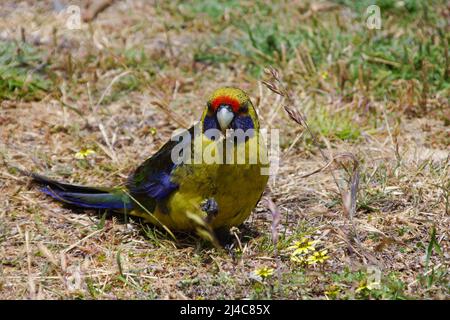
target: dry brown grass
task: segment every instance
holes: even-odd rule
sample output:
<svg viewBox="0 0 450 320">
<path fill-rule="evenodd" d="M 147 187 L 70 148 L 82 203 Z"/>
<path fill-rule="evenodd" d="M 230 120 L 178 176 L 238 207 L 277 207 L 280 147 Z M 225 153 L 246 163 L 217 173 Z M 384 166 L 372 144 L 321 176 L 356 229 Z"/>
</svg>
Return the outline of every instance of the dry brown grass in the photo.
<svg viewBox="0 0 450 320">
<path fill-rule="evenodd" d="M 386 299 L 402 297 L 448 299 L 449 235 L 449 126 L 432 112 L 421 117 L 408 117 L 403 108 L 415 103 L 415 99 L 381 101 L 363 90 L 358 90 L 349 98 L 342 98 L 334 88 L 334 79 L 295 81 L 305 60 L 305 52 L 279 66 L 295 97 L 297 106 L 310 115 L 325 107 L 327 118 L 350 110 L 352 123 L 362 131 L 359 138 L 347 141 L 320 135 L 321 146 L 327 155 L 350 152 L 359 159 L 361 174 L 357 210 L 352 220 L 345 214 L 339 193 L 330 171 L 334 170 L 338 181 L 346 188 L 347 173 L 335 166 L 306 178 L 301 177 L 326 163 L 304 130 L 289 119 L 283 108 L 286 102 L 245 71 L 245 59 L 232 65 L 195 62 L 194 53 L 216 30 L 210 19 L 197 19 L 182 27 L 179 15 L 146 1 L 118 1 L 80 31 L 71 31 L 64 28 L 65 18 L 52 11 L 51 1 L 24 1 L 17 5 L 12 0 L 2 4 L 1 39 L 20 41 L 20 27 L 24 28 L 27 42 L 37 47 L 48 58 L 49 70 L 57 79 L 43 97 L 36 100 L 12 99 L 2 101 L 0 111 L 0 299 L 125 299 L 168 298 L 173 299 L 232 298 L 327 298 L 326 292 L 333 284 L 340 287 L 338 298 L 380 298 L 358 289 L 367 277 L 367 265 L 381 269 Z M 267 189 L 266 196 L 275 202 L 282 216 L 279 228 L 279 244 L 281 283 L 274 277 L 261 282 L 253 279 L 252 272 L 260 266 L 277 267 L 270 232 L 271 214 L 263 201 L 236 237 L 241 238 L 230 251 L 219 251 L 188 235 L 179 235 L 180 242 L 172 242 L 169 237 L 136 221 L 124 222 L 123 218 L 67 209 L 45 197 L 13 168 L 18 167 L 74 182 L 97 185 L 116 185 L 122 183 L 131 171 L 159 148 L 182 123 L 192 124 L 200 115 L 207 94 L 221 85 L 235 85 L 249 92 L 258 108 L 263 127 L 280 129 L 282 155 L 279 172 Z M 296 239 L 306 235 L 319 240 L 331 257 L 324 265 L 305 268 L 290 262 L 286 249 Z M 153 72 L 144 72 L 140 62 L 134 67 L 123 52 L 129 48 L 143 48 Z M 96 155 L 88 162 L 76 160 L 73 154 L 85 147 L 96 150 Z M 369 116 L 360 112 L 362 103 L 368 106 L 380 124 L 371 128 Z M 428 95 L 429 104 L 445 105 L 445 94 Z M 435 241 L 442 251 L 429 251 L 430 262 L 425 262 L 430 241 Z M 135 75 L 138 87 L 128 92 L 122 88 L 130 85 L 129 75 Z M 327 94 L 317 94 L 315 84 Z M 430 236 L 434 227 L 436 231 L 435 240 Z M 317 133 L 313 120 L 310 128 Z M 233 35 L 232 28 L 223 33 Z M 394 287 L 401 282 L 404 288 Z"/>
</svg>

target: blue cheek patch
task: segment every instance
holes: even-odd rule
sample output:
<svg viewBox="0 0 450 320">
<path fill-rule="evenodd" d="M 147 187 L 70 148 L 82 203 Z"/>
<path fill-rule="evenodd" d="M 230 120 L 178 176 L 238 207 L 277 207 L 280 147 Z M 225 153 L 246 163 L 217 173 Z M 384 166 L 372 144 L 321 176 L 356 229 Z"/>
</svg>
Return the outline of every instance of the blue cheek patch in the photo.
<svg viewBox="0 0 450 320">
<path fill-rule="evenodd" d="M 204 119 L 203 126 L 203 133 L 208 130 L 211 129 L 219 129 L 219 125 L 216 119 L 215 115 L 210 116 L 206 115 Z"/>
<path fill-rule="evenodd" d="M 241 129 L 245 132 L 246 131 L 250 129 L 254 129 L 254 125 L 252 120 L 250 116 L 236 116 L 234 120 L 233 119 L 232 127 L 234 130 Z"/>
<path fill-rule="evenodd" d="M 203 133 L 211 140 L 215 140 L 216 137 L 215 137 L 214 133 L 218 131 L 216 130 L 220 130 L 219 127 L 219 125 L 215 116 L 216 115 L 210 116 L 206 115 L 204 119 L 203 126 Z M 207 132 L 209 131 L 206 131 L 212 129 L 217 129 Z"/>
</svg>

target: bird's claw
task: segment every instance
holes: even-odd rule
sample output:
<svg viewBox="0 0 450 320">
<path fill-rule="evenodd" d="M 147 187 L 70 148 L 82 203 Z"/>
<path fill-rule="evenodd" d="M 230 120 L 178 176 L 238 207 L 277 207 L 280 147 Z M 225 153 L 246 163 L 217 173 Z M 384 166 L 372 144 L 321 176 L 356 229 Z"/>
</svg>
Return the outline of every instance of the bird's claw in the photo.
<svg viewBox="0 0 450 320">
<path fill-rule="evenodd" d="M 211 218 L 217 215 L 218 211 L 218 205 L 214 198 L 207 198 L 201 205 L 201 209 L 205 212 L 207 213 L 207 217 L 210 218 Z"/>
</svg>

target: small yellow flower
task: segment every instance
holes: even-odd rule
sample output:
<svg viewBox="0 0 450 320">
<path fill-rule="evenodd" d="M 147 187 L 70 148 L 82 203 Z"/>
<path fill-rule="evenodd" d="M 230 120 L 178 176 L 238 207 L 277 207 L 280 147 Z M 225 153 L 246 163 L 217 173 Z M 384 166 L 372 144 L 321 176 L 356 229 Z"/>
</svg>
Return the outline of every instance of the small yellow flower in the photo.
<svg viewBox="0 0 450 320">
<path fill-rule="evenodd" d="M 293 255 L 298 255 L 302 254 L 307 253 L 310 251 L 315 251 L 315 247 L 314 246 L 316 242 L 305 237 L 304 236 L 301 240 L 294 242 L 293 246 L 288 247 L 288 250 L 296 249 L 295 250 L 292 254 Z"/>
<path fill-rule="evenodd" d="M 330 257 L 328 256 L 327 255 L 328 250 L 323 250 L 315 252 L 307 258 L 307 263 L 310 265 L 320 264 L 322 263 Z"/>
<path fill-rule="evenodd" d="M 329 75 L 327 71 L 323 71 L 321 74 L 322 79 L 324 79 L 324 80 L 328 78 Z"/>
<path fill-rule="evenodd" d="M 360 282 L 360 283 L 358 287 L 355 291 L 355 293 L 359 293 L 363 291 L 370 291 L 369 287 L 368 287 L 366 282 L 364 281 Z"/>
<path fill-rule="evenodd" d="M 306 264 L 306 260 L 304 256 L 300 255 L 296 255 L 292 254 L 290 257 L 290 260 L 295 263 L 302 264 Z"/>
<path fill-rule="evenodd" d="M 335 298 L 339 294 L 340 290 L 339 286 L 336 285 L 332 285 L 327 289 L 328 290 L 324 292 L 326 296 L 327 296 Z"/>
<path fill-rule="evenodd" d="M 96 153 L 94 150 L 88 149 L 83 149 L 81 150 L 75 154 L 75 159 L 77 159 L 81 160 L 85 159 L 89 156 Z"/>
<path fill-rule="evenodd" d="M 273 275 L 274 271 L 274 269 L 269 267 L 264 266 L 264 267 L 259 268 L 254 271 L 254 273 L 255 275 L 260 277 L 263 279 L 269 278 L 269 277 Z"/>
<path fill-rule="evenodd" d="M 361 292 L 362 291 L 371 291 L 375 289 L 379 289 L 380 287 L 380 283 L 376 281 L 372 282 L 362 281 L 361 283 L 360 281 L 359 287 L 354 291 L 357 293 Z"/>
<path fill-rule="evenodd" d="M 149 130 L 151 135 L 154 135 L 152 136 L 156 135 L 157 131 L 156 128 L 152 127 L 153 128 L 149 128 L 151 129 Z"/>
<path fill-rule="evenodd" d="M 371 282 L 367 284 L 367 288 L 370 290 L 376 289 L 380 289 L 381 285 L 380 282 L 374 281 L 375 282 Z"/>
</svg>

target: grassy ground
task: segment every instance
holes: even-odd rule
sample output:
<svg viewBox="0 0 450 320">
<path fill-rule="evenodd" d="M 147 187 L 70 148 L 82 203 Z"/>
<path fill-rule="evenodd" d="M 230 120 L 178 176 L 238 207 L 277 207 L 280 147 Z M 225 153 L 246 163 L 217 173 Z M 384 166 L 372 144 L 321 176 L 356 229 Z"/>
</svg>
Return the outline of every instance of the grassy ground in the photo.
<svg viewBox="0 0 450 320">
<path fill-rule="evenodd" d="M 449 299 L 449 173 L 450 159 L 449 56 L 448 52 L 450 8 L 445 1 L 376 1 L 381 8 L 382 26 L 379 31 L 366 28 L 364 13 L 371 1 L 337 1 L 333 2 L 283 1 L 273 4 L 269 1 L 166 1 L 118 1 L 80 30 L 67 30 L 67 17 L 54 11 L 51 1 L 6 1 L 0 5 L 0 278 L 0 298 L 90 299 L 167 298 L 214 299 L 266 298 L 283 299 Z M 13 168 L 18 166 L 71 182 L 114 185 L 122 183 L 130 172 L 168 140 L 173 130 L 198 119 L 208 94 L 221 85 L 235 85 L 249 92 L 257 106 L 263 127 L 280 129 L 281 153 L 280 170 L 264 195 L 274 201 L 282 216 L 278 229 L 279 241 L 274 247 L 271 230 L 272 216 L 266 201 L 261 202 L 245 225 L 234 233 L 237 240 L 230 251 L 220 251 L 189 235 L 178 235 L 178 243 L 151 227 L 103 213 L 69 210 L 45 197 Z M 278 70 L 298 109 L 306 114 L 310 128 L 318 137 L 318 145 L 326 155 L 350 152 L 359 160 L 360 180 L 354 217 L 348 215 L 330 169 L 343 189 L 348 189 L 349 173 L 335 166 L 308 177 L 301 177 L 326 163 L 309 134 L 283 111 L 286 101 L 260 82 L 269 79 L 263 69 L 270 65 Z M 86 159 L 76 159 L 75 154 L 84 148 L 96 151 Z"/>
</svg>

